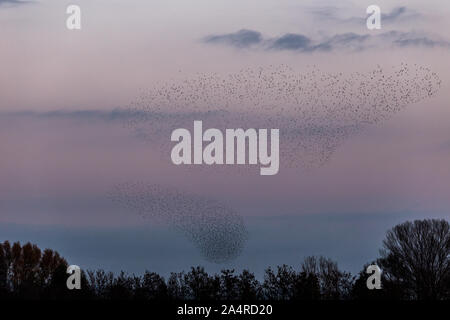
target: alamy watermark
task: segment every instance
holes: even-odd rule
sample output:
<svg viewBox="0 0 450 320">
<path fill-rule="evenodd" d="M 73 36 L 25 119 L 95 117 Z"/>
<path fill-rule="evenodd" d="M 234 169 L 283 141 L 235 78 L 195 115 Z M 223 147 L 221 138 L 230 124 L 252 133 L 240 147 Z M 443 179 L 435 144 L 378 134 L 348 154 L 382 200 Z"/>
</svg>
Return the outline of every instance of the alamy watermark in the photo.
<svg viewBox="0 0 450 320">
<path fill-rule="evenodd" d="M 377 289 L 381 289 L 381 269 L 376 265 L 369 265 L 366 270 L 366 274 L 371 274 L 368 278 L 366 282 L 367 288 L 370 290 Z"/>
<path fill-rule="evenodd" d="M 71 265 L 67 268 L 66 272 L 70 275 L 67 280 L 66 283 L 67 288 L 70 290 L 76 289 L 79 290 L 81 289 L 81 270 L 79 266 L 75 265 Z"/>
<path fill-rule="evenodd" d="M 66 8 L 66 12 L 69 16 L 66 20 L 66 25 L 67 29 L 72 30 L 81 30 L 81 10 L 80 6 L 71 4 Z M 377 5 L 369 5 L 366 10 L 366 14 L 370 14 L 366 21 L 366 25 L 369 30 L 381 29 L 381 8 Z"/>
<path fill-rule="evenodd" d="M 69 5 L 66 10 L 66 14 L 70 15 L 69 16 L 66 21 L 66 25 L 67 29 L 72 30 L 80 30 L 81 28 L 81 10 L 80 6 L 76 5 Z"/>
<path fill-rule="evenodd" d="M 248 157 L 248 164 L 254 165 L 261 164 L 260 175 L 274 175 L 278 173 L 279 169 L 279 129 L 270 129 L 270 153 L 268 152 L 269 144 L 268 129 L 255 129 L 251 128 L 246 130 L 240 128 L 236 129 L 225 129 L 225 137 L 221 130 L 213 128 L 208 129 L 203 133 L 203 125 L 202 121 L 194 121 L 193 138 L 189 130 L 182 128 L 174 130 L 171 135 L 171 141 L 178 142 L 173 148 L 171 152 L 171 159 L 174 164 L 178 165 L 185 164 L 230 165 L 239 164 L 237 165 L 247 164 Z M 204 149 L 203 142 L 209 142 Z M 245 150 L 248 141 L 248 154 Z M 225 157 L 224 154 L 224 143 L 225 145 Z"/>
<path fill-rule="evenodd" d="M 366 19 L 366 25 L 369 30 L 380 29 L 381 29 L 381 8 L 377 5 L 371 5 L 367 7 L 366 12 L 366 13 L 371 15 Z"/>
</svg>

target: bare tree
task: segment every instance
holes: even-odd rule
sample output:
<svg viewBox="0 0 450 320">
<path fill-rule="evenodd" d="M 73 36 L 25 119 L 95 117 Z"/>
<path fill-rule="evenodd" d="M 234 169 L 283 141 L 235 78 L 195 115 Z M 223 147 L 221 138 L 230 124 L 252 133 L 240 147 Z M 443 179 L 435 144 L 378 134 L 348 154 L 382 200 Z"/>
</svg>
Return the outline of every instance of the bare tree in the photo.
<svg viewBox="0 0 450 320">
<path fill-rule="evenodd" d="M 413 222 L 407 222 L 400 224 L 389 230 L 383 243 L 383 249 L 380 251 L 381 257 L 377 262 L 383 270 L 384 281 L 390 282 L 403 290 L 403 298 L 408 299 L 444 299 L 449 297 L 450 279 L 450 230 L 449 223 L 444 220 L 417 220 Z"/>
</svg>

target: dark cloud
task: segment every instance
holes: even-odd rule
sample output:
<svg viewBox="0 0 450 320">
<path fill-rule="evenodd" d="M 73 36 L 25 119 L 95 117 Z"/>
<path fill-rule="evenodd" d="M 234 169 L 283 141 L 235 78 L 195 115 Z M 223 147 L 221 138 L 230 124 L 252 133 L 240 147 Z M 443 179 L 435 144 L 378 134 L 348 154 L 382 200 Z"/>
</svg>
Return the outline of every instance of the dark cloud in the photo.
<svg viewBox="0 0 450 320">
<path fill-rule="evenodd" d="M 322 41 L 316 42 L 302 34 L 294 34 L 290 33 L 271 40 L 272 44 L 270 45 L 270 49 L 298 51 L 308 52 L 319 51 L 330 51 L 339 47 L 350 49 L 362 49 L 365 41 L 371 36 L 367 35 L 362 35 L 351 33 L 338 34 Z"/>
<path fill-rule="evenodd" d="M 441 47 L 450 48 L 450 42 L 440 39 L 436 39 L 429 35 L 410 32 L 391 31 L 374 35 L 370 34 L 358 34 L 353 32 L 338 34 L 319 40 L 315 40 L 303 34 L 289 33 L 273 38 L 264 39 L 259 32 L 247 30 L 245 31 L 254 34 L 258 34 L 258 41 L 251 43 L 264 50 L 286 50 L 300 52 L 329 51 L 336 50 L 358 51 L 380 47 Z M 239 39 L 237 35 L 241 34 L 242 30 L 231 34 L 210 36 L 205 39 Z M 221 40 L 213 41 L 207 40 L 206 43 L 214 42 L 241 48 L 245 46 L 236 42 Z"/>
<path fill-rule="evenodd" d="M 311 49 L 311 39 L 303 35 L 299 34 L 294 34 L 290 33 L 282 36 L 273 41 L 273 43 L 271 47 L 272 48 L 283 50 L 302 50 L 306 51 Z"/>
<path fill-rule="evenodd" d="M 227 44 L 233 46 L 241 48 L 248 47 L 253 45 L 258 44 L 262 41 L 262 36 L 260 32 L 244 29 L 242 29 L 234 33 L 225 34 L 221 35 L 212 35 L 208 36 L 203 40 L 207 43 Z"/>
</svg>

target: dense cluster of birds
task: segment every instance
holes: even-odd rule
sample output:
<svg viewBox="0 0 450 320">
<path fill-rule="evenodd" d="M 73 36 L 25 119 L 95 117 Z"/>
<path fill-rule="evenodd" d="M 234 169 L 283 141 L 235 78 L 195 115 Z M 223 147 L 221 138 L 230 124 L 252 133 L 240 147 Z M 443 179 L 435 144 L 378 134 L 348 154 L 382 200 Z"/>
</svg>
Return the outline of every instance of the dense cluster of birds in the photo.
<svg viewBox="0 0 450 320">
<path fill-rule="evenodd" d="M 170 133 L 177 128 L 192 128 L 194 120 L 202 120 L 204 128 L 217 128 L 223 130 L 227 128 L 253 128 L 280 129 L 280 167 L 306 167 L 323 165 L 342 142 L 368 125 L 375 124 L 388 119 L 408 105 L 415 103 L 434 95 L 440 86 L 439 77 L 427 67 L 402 63 L 401 65 L 387 68 L 377 67 L 369 72 L 356 72 L 347 74 L 324 72 L 315 67 L 310 67 L 306 72 L 300 73 L 285 65 L 243 69 L 236 73 L 223 76 L 218 74 L 199 74 L 194 78 L 160 84 L 150 89 L 132 104 L 128 111 L 132 116 L 127 123 L 139 136 L 152 143 L 166 160 L 174 143 L 170 141 Z"/>
<path fill-rule="evenodd" d="M 128 182 L 114 186 L 109 195 L 114 202 L 125 209 L 135 212 L 145 218 L 151 218 L 166 224 L 185 235 L 200 251 L 202 255 L 206 260 L 217 263 L 227 262 L 239 256 L 247 239 L 248 233 L 241 216 L 236 213 L 233 209 L 217 201 L 202 196 L 185 193 L 179 190 L 158 185 L 153 185 L 142 182 Z"/>
<path fill-rule="evenodd" d="M 385 121 L 410 104 L 418 102 L 434 95 L 440 87 L 439 77 L 427 67 L 403 63 L 398 66 L 386 68 L 379 67 L 367 72 L 357 72 L 348 74 L 323 72 L 314 66 L 300 74 L 286 65 L 244 69 L 238 72 L 224 76 L 217 74 L 200 74 L 193 78 L 161 84 L 150 89 L 129 107 L 129 117 L 126 124 L 140 137 L 148 141 L 167 162 L 174 143 L 170 141 L 171 132 L 177 128 L 192 128 L 194 120 L 202 120 L 204 128 L 217 128 L 223 130 L 230 128 L 280 129 L 280 167 L 306 167 L 323 165 L 341 143 L 366 127 Z M 222 262 L 235 258 L 242 250 L 247 234 L 242 218 L 230 208 L 211 200 L 156 186 L 132 183 L 118 186 L 112 194 L 114 200 L 143 215 L 161 219 L 183 232 L 200 250 L 209 261 Z M 215 169 L 237 170 L 228 166 L 215 166 Z"/>
</svg>

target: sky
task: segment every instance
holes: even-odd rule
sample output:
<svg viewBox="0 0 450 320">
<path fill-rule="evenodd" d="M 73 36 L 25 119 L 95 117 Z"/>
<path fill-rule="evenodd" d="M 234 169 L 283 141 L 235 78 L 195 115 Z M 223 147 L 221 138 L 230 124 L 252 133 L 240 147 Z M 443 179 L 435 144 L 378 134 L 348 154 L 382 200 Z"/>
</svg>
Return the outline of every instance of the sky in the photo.
<svg viewBox="0 0 450 320">
<path fill-rule="evenodd" d="M 296 266 L 306 255 L 321 254 L 332 257 L 345 269 L 356 272 L 366 263 L 376 258 L 385 232 L 397 223 L 414 219 L 450 217 L 450 133 L 448 104 L 450 88 L 450 41 L 448 37 L 450 6 L 446 1 L 377 1 L 383 13 L 381 30 L 367 31 L 365 8 L 373 3 L 364 1 L 295 1 L 291 0 L 207 1 L 140 1 L 136 0 L 24 1 L 0 0 L 0 240 L 31 242 L 58 250 L 68 261 L 81 267 L 142 273 L 146 268 L 161 272 L 186 270 L 190 265 L 204 265 L 213 272 L 225 267 L 248 268 L 260 274 L 266 266 L 287 263 Z M 272 65 L 287 65 L 300 72 L 314 66 L 324 71 L 350 74 L 375 68 L 397 66 L 402 63 L 417 64 L 434 70 L 441 81 L 440 89 L 431 97 L 410 105 L 387 120 L 367 127 L 338 146 L 326 163 L 316 168 L 290 168 L 281 166 L 279 174 L 268 177 L 232 170 L 198 170 L 174 166 L 168 157 L 160 157 L 152 146 L 125 125 L 128 115 L 122 112 L 151 88 L 204 74 L 237 72 L 243 68 L 257 68 Z M 249 237 L 239 257 L 224 264 L 211 263 L 203 258 L 196 246 L 177 230 L 142 216 L 111 201 L 109 192 L 116 184 L 137 180 L 168 186 L 220 201 L 232 207 L 244 220 Z M 65 28 L 66 7 L 74 2 L 82 8 L 82 30 L 70 31 Z"/>
</svg>

